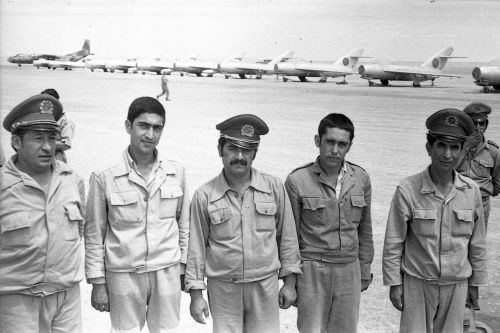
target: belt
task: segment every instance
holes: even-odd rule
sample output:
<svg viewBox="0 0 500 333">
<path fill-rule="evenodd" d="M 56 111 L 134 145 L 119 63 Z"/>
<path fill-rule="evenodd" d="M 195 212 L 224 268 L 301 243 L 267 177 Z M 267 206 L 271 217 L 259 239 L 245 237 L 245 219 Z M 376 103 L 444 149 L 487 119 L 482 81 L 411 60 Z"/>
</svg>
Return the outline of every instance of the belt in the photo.
<svg viewBox="0 0 500 333">
<path fill-rule="evenodd" d="M 482 197 L 482 202 L 487 202 L 489 200 L 489 196 L 485 196 L 487 197 Z"/>
</svg>

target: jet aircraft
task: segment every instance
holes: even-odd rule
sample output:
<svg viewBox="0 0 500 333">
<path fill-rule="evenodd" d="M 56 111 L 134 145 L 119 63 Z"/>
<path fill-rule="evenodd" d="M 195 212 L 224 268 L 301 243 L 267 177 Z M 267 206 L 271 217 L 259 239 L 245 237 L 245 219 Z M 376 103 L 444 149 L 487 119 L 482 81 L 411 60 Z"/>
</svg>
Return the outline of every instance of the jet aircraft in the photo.
<svg viewBox="0 0 500 333">
<path fill-rule="evenodd" d="M 88 59 L 85 64 L 88 69 L 90 69 L 91 72 L 94 72 L 94 70 L 99 69 L 105 72 L 108 72 L 108 70 L 106 67 L 106 62 L 105 60 L 95 59 Z"/>
<path fill-rule="evenodd" d="M 60 56 L 52 54 L 18 54 L 14 56 L 9 57 L 6 61 L 13 63 L 18 64 L 19 68 L 22 64 L 33 64 L 34 61 L 40 59 L 50 60 L 71 61 L 77 61 L 89 55 L 90 53 L 90 43 L 89 39 L 85 39 L 84 43 L 81 50 L 75 52 Z"/>
<path fill-rule="evenodd" d="M 489 86 L 492 86 L 495 91 L 500 91 L 500 65 L 490 65 L 488 66 L 475 67 L 472 72 L 472 76 L 475 80 L 474 83 L 478 85 L 483 87 L 485 93 L 490 91 Z"/>
<path fill-rule="evenodd" d="M 463 57 L 452 57 L 453 47 L 447 47 L 442 50 L 420 66 L 407 66 L 391 65 L 367 64 L 359 66 L 358 71 L 362 78 L 368 80 L 369 86 L 374 86 L 372 80 L 379 79 L 383 86 L 387 86 L 391 80 L 396 81 L 413 81 L 413 87 L 420 87 L 420 83 L 424 81 L 431 80 L 434 86 L 434 80 L 439 77 L 461 77 L 456 75 L 442 73 L 442 70 L 445 66 L 449 58 L 465 58 Z"/>
<path fill-rule="evenodd" d="M 86 67 L 86 58 L 82 58 L 81 60 L 75 61 L 52 60 L 47 60 L 46 63 L 43 63 L 44 67 L 46 65 L 49 69 L 53 69 L 54 70 L 58 68 L 61 68 L 65 70 L 81 69 Z"/>
<path fill-rule="evenodd" d="M 116 60 L 106 63 L 106 67 L 112 74 L 116 70 L 122 71 L 123 73 L 127 73 L 130 71 L 134 73 L 138 72 L 137 71 L 137 63 L 135 58 L 130 58 L 132 59 L 120 60 Z"/>
<path fill-rule="evenodd" d="M 173 70 L 180 72 L 182 77 L 185 73 L 189 73 L 194 74 L 199 77 L 203 74 L 211 78 L 215 73 L 219 73 L 218 68 L 218 64 L 214 63 L 201 62 L 197 61 L 196 56 L 192 56 L 185 60 L 177 61 L 173 63 Z M 225 63 L 235 59 L 240 59 L 244 56 L 244 52 L 240 52 L 235 55 L 223 61 L 222 63 Z"/>
<path fill-rule="evenodd" d="M 146 72 L 151 72 L 160 75 L 164 72 L 168 74 L 170 74 L 173 67 L 173 64 L 162 61 L 161 60 L 160 58 L 156 58 L 152 60 L 154 61 L 145 61 L 137 62 L 137 70 L 142 72 L 143 76 Z"/>
<path fill-rule="evenodd" d="M 329 76 L 333 78 L 343 76 L 344 80 L 338 83 L 346 84 L 345 79 L 346 75 L 357 74 L 358 72 L 354 69 L 363 52 L 363 49 L 356 49 L 339 59 L 333 64 L 325 64 L 301 61 L 299 62 L 292 62 L 292 60 L 278 63 L 274 65 L 274 72 L 278 75 L 282 75 L 284 83 L 288 81 L 287 76 L 297 76 L 301 82 L 306 82 L 308 77 L 320 77 L 320 82 L 325 82 Z"/>
<path fill-rule="evenodd" d="M 230 74 L 237 74 L 242 79 L 246 79 L 246 75 L 256 75 L 256 79 L 261 79 L 263 74 L 274 74 L 274 66 L 282 61 L 286 61 L 294 56 L 294 51 L 288 50 L 274 59 L 267 63 L 252 63 L 244 62 L 240 59 L 236 62 L 225 62 L 218 64 L 217 68 L 220 72 L 225 74 L 225 78 L 228 79 L 230 76 Z"/>
</svg>

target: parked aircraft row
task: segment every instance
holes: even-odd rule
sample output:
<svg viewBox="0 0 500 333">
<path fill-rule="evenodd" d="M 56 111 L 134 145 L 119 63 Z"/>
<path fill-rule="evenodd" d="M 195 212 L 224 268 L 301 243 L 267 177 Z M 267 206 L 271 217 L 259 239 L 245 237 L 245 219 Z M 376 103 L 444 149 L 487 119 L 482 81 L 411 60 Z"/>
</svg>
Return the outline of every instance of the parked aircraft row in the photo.
<svg viewBox="0 0 500 333">
<path fill-rule="evenodd" d="M 428 81 L 433 85 L 436 78 L 443 77 L 460 77 L 443 71 L 449 59 L 462 57 L 452 56 L 453 47 L 446 47 L 419 66 L 406 66 L 387 64 L 377 62 L 358 65 L 360 58 L 372 58 L 363 56 L 363 49 L 355 49 L 333 63 L 320 63 L 293 58 L 294 52 L 289 50 L 271 60 L 257 61 L 250 61 L 245 58 L 243 52 L 238 53 L 219 63 L 202 62 L 194 55 L 182 60 L 177 60 L 172 63 L 155 59 L 151 61 L 139 61 L 135 59 L 128 59 L 108 61 L 93 58 L 90 52 L 90 41 L 86 39 L 81 50 L 76 52 L 61 56 L 46 54 L 18 55 L 8 58 L 9 62 L 19 64 L 31 64 L 37 68 L 44 67 L 51 69 L 61 68 L 68 70 L 79 68 L 89 68 L 92 72 L 98 69 L 107 72 L 120 71 L 124 73 L 133 72 L 150 72 L 159 74 L 166 73 L 179 72 L 181 76 L 186 73 L 210 77 L 217 73 L 224 74 L 226 79 L 237 74 L 242 80 L 252 75 L 259 80 L 264 75 L 280 75 L 285 83 L 296 76 L 300 82 L 305 82 L 312 77 L 318 77 L 320 82 L 326 82 L 327 78 L 343 77 L 343 81 L 337 84 L 346 84 L 346 75 L 359 74 L 368 81 L 369 86 L 375 86 L 374 80 L 379 80 L 382 86 L 388 86 L 390 81 L 411 81 L 414 87 L 420 87 L 421 82 Z M 500 90 L 500 66 L 485 66 L 474 68 L 472 75 L 477 85 L 484 87 L 485 92 L 490 90 L 490 86 L 495 90 Z"/>
</svg>

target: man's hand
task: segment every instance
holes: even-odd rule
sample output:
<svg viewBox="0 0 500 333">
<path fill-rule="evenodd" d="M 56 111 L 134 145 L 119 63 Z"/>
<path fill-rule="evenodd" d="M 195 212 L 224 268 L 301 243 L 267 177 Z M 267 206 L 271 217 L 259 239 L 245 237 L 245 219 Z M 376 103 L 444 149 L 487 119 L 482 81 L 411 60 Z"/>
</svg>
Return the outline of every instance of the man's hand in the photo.
<svg viewBox="0 0 500 333">
<path fill-rule="evenodd" d="M 390 299 L 394 307 L 400 311 L 403 311 L 404 298 L 403 291 L 403 285 L 399 285 L 395 286 L 391 286 L 390 289 L 390 294 L 389 292 Z"/>
<path fill-rule="evenodd" d="M 371 274 L 369 280 L 363 280 L 362 278 L 361 283 L 361 292 L 362 292 L 368 289 L 368 288 L 372 282 L 373 278 L 373 274 Z"/>
<path fill-rule="evenodd" d="M 468 289 L 468 294 L 467 298 L 466 305 L 468 308 L 473 308 L 476 310 L 480 310 L 479 304 L 478 301 L 479 297 L 478 288 L 477 286 L 469 286 Z"/>
<path fill-rule="evenodd" d="M 202 324 L 206 324 L 205 318 L 209 318 L 209 311 L 207 302 L 203 298 L 201 290 L 190 290 L 191 299 L 190 308 L 190 313 L 193 319 L 197 322 Z"/>
<path fill-rule="evenodd" d="M 297 299 L 296 286 L 296 274 L 290 274 L 284 278 L 284 283 L 283 287 L 279 290 L 279 304 L 280 308 L 284 309 L 288 309 L 292 305 L 294 305 Z"/>
<path fill-rule="evenodd" d="M 468 151 L 477 146 L 483 139 L 484 132 L 476 130 L 477 131 L 474 131 L 472 135 L 470 135 L 464 143 L 464 149 Z"/>
<path fill-rule="evenodd" d="M 105 311 L 108 312 L 110 311 L 109 302 L 109 300 L 107 288 L 107 284 L 105 283 L 103 284 L 93 284 L 93 286 L 91 296 L 91 305 L 97 310 L 101 312 Z"/>
</svg>

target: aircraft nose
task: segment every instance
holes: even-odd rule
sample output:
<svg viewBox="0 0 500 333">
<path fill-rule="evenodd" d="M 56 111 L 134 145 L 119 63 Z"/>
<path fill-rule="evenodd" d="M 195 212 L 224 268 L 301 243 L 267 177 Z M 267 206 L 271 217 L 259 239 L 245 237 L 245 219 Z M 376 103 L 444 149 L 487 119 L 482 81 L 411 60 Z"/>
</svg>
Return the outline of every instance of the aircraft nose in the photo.
<svg viewBox="0 0 500 333">
<path fill-rule="evenodd" d="M 366 66 L 363 65 L 359 66 L 358 71 L 360 75 L 364 75 L 365 71 L 365 67 Z"/>
<path fill-rule="evenodd" d="M 472 75 L 475 80 L 479 80 L 481 76 L 481 69 L 479 67 L 475 67 L 472 72 Z"/>
<path fill-rule="evenodd" d="M 14 57 L 8 57 L 7 60 L 8 62 L 12 62 L 13 58 Z"/>
</svg>

